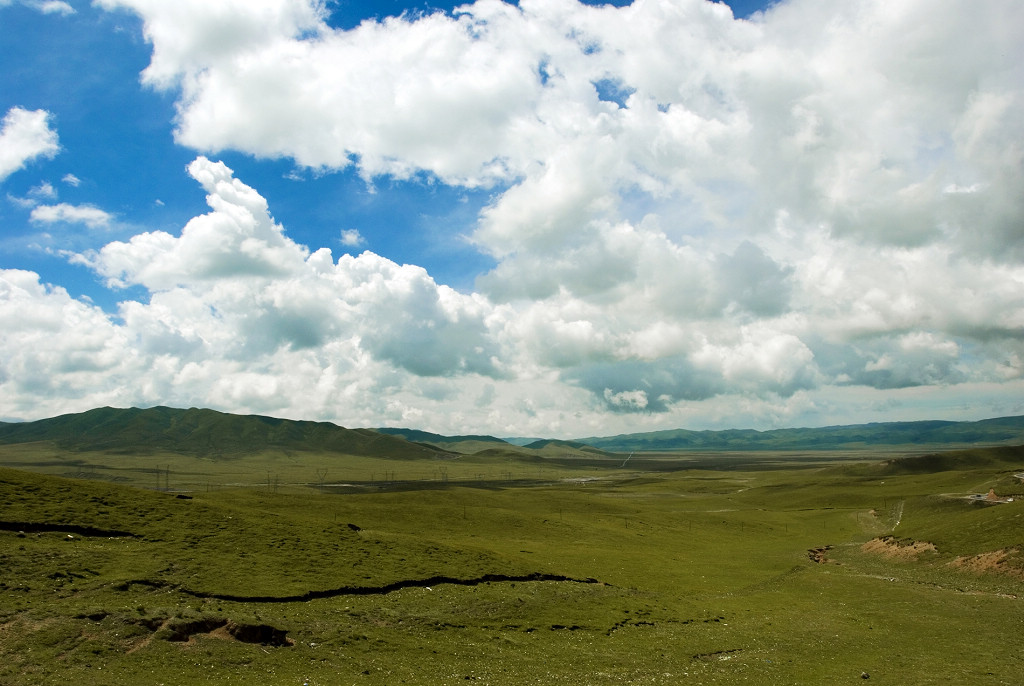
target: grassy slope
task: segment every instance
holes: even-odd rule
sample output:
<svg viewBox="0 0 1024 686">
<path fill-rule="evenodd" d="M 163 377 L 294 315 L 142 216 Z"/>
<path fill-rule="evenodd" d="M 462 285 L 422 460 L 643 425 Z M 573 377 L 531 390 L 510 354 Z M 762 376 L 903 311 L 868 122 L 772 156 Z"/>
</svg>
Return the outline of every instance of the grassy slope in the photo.
<svg viewBox="0 0 1024 686">
<path fill-rule="evenodd" d="M 62 450 L 119 452 L 127 454 L 167 453 L 201 457 L 229 458 L 270 450 L 282 452 L 314 452 L 377 457 L 428 456 L 445 457 L 447 452 L 433 446 L 411 443 L 401 438 L 378 433 L 368 429 L 347 429 L 328 422 L 295 421 L 255 415 L 243 416 L 196 408 L 185 410 L 165 407 L 121 409 L 107 407 L 21 424 L 0 424 L 0 444 L 50 442 Z"/>
<path fill-rule="evenodd" d="M 121 486 L 0 469 L 0 500 L 6 521 L 84 525 L 134 533 L 136 537 L 80 536 L 70 541 L 64 531 L 0 532 L 0 683 L 19 685 L 61 681 L 85 684 L 304 683 L 631 683 L 847 683 L 868 672 L 873 683 L 1014 683 L 1024 667 L 1015 643 L 1022 622 L 1024 582 L 1009 574 L 976 575 L 947 565 L 955 557 L 1019 545 L 1024 502 L 989 507 L 941 495 L 984 492 L 993 485 L 1011 485 L 1024 464 L 1020 450 L 991 455 L 967 453 L 936 471 L 903 463 L 754 471 L 588 472 L 599 480 L 563 482 L 538 476 L 534 487 L 503 489 L 453 485 L 435 490 L 377 490 L 342 496 L 298 488 L 197 491 L 193 500 Z M 414 587 L 378 595 L 349 595 L 298 602 L 232 602 L 195 594 L 296 595 L 309 590 L 378 585 L 437 576 L 526 575 L 535 572 L 601 581 L 604 585 L 548 581 Z M 164 640 L 176 626 L 227 619 L 287 629 L 293 647 L 268 647 L 197 634 L 187 643 Z M 860 552 L 860 543 L 884 533 L 935 542 L 939 550 L 915 561 L 890 560 Z M 824 545 L 840 564 L 813 564 L 806 550 Z"/>
</svg>

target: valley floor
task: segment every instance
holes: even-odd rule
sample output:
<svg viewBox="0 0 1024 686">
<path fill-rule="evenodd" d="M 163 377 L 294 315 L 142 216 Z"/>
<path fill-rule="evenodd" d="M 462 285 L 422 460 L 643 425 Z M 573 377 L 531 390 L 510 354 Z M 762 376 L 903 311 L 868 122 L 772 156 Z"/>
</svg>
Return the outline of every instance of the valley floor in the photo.
<svg viewBox="0 0 1024 686">
<path fill-rule="evenodd" d="M 0 683 L 153 684 L 611 684 L 748 683 L 1017 684 L 1024 669 L 1020 638 L 1024 615 L 1024 499 L 997 505 L 939 496 L 984 486 L 1004 493 L 1019 489 L 1020 449 L 991 461 L 938 472 L 917 472 L 901 463 L 850 463 L 748 470 L 627 471 L 586 467 L 482 486 L 444 484 L 428 489 L 379 488 L 338 494 L 314 485 L 195 490 L 187 496 L 95 481 L 70 480 L 22 470 L 0 469 Z"/>
</svg>

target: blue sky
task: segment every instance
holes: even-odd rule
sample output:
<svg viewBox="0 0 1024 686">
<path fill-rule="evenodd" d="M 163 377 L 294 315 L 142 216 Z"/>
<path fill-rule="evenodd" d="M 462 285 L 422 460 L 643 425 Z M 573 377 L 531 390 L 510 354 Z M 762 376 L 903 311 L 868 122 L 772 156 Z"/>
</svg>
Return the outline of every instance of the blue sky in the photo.
<svg viewBox="0 0 1024 686">
<path fill-rule="evenodd" d="M 0 0 L 0 308 L 7 333 L 0 344 L 0 419 L 31 419 L 103 404 L 204 406 L 366 426 L 403 425 L 443 432 L 575 436 L 672 427 L 784 426 L 941 417 L 971 419 L 1024 412 L 1024 320 L 1021 177 L 1017 107 L 1022 101 L 1020 10 L 1016 3 L 909 2 L 893 13 L 877 2 L 708 3 L 704 1 L 475 3 L 454 14 L 455 3 L 276 0 L 204 2 Z"/>
</svg>

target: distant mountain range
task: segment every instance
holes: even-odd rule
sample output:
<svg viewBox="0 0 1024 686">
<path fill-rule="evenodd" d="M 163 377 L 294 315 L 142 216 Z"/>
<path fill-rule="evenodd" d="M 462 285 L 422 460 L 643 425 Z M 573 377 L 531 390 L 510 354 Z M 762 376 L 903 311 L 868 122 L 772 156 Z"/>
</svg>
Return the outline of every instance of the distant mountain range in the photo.
<svg viewBox="0 0 1024 686">
<path fill-rule="evenodd" d="M 400 428 L 378 428 L 374 430 L 390 435 L 403 437 L 407 440 L 427 443 L 461 452 L 468 452 L 467 448 L 489 449 L 518 447 L 536 451 L 565 451 L 569 450 L 591 454 L 601 454 L 602 451 L 584 442 L 552 439 L 520 438 L 499 438 L 488 435 L 463 435 L 447 436 L 414 429 Z"/>
<path fill-rule="evenodd" d="M 409 441 L 443 444 L 449 444 L 469 442 L 475 442 L 505 444 L 504 440 L 488 435 L 463 435 L 447 436 L 416 429 L 400 428 L 377 428 L 373 430 L 383 434 L 401 437 Z"/>
<path fill-rule="evenodd" d="M 682 429 L 563 441 L 540 439 L 525 444 L 486 435 L 447 436 L 414 429 L 348 429 L 329 422 L 296 421 L 256 415 L 236 415 L 205 409 L 179 409 L 164 407 L 120 409 L 107 407 L 25 423 L 0 423 L 0 445 L 48 441 L 65 450 L 140 453 L 166 452 L 203 457 L 230 457 L 267 451 L 311 451 L 362 456 L 448 458 L 456 455 L 524 451 L 541 456 L 599 457 L 609 453 L 708 451 L 829 450 L 890 446 L 951 447 L 1024 444 L 1024 415 L 971 422 L 931 421 L 878 423 L 860 425 L 769 430 L 694 431 Z"/>
<path fill-rule="evenodd" d="M 715 431 L 694 431 L 682 429 L 577 439 L 584 443 L 609 452 L 645 451 L 652 452 L 699 451 L 817 450 L 850 449 L 884 446 L 962 446 L 1016 444 L 1024 443 L 1024 415 L 969 422 L 934 421 L 895 422 L 813 428 L 798 428 L 761 431 L 739 429 Z"/>
</svg>

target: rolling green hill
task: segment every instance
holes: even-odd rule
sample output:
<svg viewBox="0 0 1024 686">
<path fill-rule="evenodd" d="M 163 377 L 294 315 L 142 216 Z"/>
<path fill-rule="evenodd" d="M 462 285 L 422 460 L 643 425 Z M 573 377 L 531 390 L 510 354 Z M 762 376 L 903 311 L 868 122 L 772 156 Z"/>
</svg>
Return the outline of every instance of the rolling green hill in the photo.
<svg viewBox="0 0 1024 686">
<path fill-rule="evenodd" d="M 552 456 L 579 457 L 590 457 L 613 458 L 617 457 L 605 451 L 582 442 L 557 440 L 538 440 L 523 446 L 528 449 L 537 451 Z"/>
<path fill-rule="evenodd" d="M 556 684 L 590 686 L 628 684 L 852 684 L 1018 684 L 1022 661 L 1016 643 L 1024 616 L 1024 496 L 995 505 L 972 497 L 980 493 L 1016 494 L 1023 488 L 1024 448 L 979 448 L 955 453 L 829 465 L 760 464 L 765 452 L 742 458 L 755 469 L 736 468 L 730 456 L 716 456 L 726 467 L 664 470 L 657 463 L 692 464 L 692 456 L 633 458 L 625 471 L 618 460 L 573 458 L 571 470 L 552 467 L 540 452 L 499 445 L 495 453 L 436 462 L 306 454 L 266 457 L 258 470 L 307 461 L 281 485 L 221 483 L 215 487 L 167 491 L 0 468 L 0 682 L 6 686 L 71 683 L 81 686 L 303 684 Z M 450 474 L 392 489 L 379 479 L 361 485 L 308 481 L 318 465 L 346 483 L 359 472 L 446 469 Z M 250 458 L 208 461 L 181 455 L 164 458 L 182 478 L 202 460 L 219 473 L 235 472 Z M 53 453 L 52 445 L 21 444 L 5 450 Z M 516 449 L 530 455 L 533 463 L 516 464 Z"/>
<path fill-rule="evenodd" d="M 947 471 L 975 469 L 1006 469 L 1024 464 L 1024 446 L 1017 445 L 942 452 L 916 456 L 903 457 L 885 461 L 874 466 L 881 475 L 927 474 Z"/>
<path fill-rule="evenodd" d="M 81 413 L 64 415 L 32 422 L 0 424 L 0 444 L 51 442 L 63 450 L 119 452 L 142 454 L 149 452 L 164 452 L 199 457 L 230 457 L 272 450 L 329 453 L 383 457 L 444 456 L 450 454 L 434 446 L 410 442 L 400 437 L 386 435 L 367 429 L 347 429 L 328 422 L 297 421 L 254 415 L 241 416 L 204 409 L 178 409 L 166 407 L 120 409 L 105 407 Z"/>
<path fill-rule="evenodd" d="M 376 432 L 387 435 L 401 437 L 408 441 L 428 444 L 446 450 L 462 453 L 475 453 L 481 450 L 509 447 L 507 441 L 488 435 L 463 435 L 447 436 L 426 431 L 406 428 L 374 428 Z"/>
<path fill-rule="evenodd" d="M 603 450 L 622 452 L 631 451 L 665 452 L 695 450 L 714 451 L 803 450 L 825 450 L 882 446 L 961 446 L 1024 443 L 1024 415 L 971 422 L 935 421 L 893 422 L 815 428 L 796 428 L 762 431 L 752 430 L 694 431 L 682 429 L 578 439 L 579 441 Z"/>
</svg>

